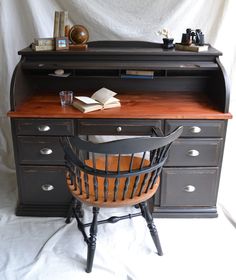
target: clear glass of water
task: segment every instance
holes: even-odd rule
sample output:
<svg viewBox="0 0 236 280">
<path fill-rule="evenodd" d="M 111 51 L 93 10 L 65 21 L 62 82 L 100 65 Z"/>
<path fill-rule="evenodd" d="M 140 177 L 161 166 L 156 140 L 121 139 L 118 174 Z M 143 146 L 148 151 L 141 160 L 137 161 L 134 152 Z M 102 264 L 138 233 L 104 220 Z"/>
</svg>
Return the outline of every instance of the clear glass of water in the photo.
<svg viewBox="0 0 236 280">
<path fill-rule="evenodd" d="M 73 101 L 73 92 L 71 91 L 60 91 L 59 94 L 60 98 L 61 106 L 71 105 Z"/>
</svg>

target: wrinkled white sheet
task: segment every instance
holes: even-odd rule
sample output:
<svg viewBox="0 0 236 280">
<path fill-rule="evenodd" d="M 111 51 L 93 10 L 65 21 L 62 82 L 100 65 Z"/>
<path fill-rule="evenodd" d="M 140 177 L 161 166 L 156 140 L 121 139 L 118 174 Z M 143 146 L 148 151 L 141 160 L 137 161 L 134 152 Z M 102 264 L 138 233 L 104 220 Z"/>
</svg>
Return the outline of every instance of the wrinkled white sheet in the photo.
<svg viewBox="0 0 236 280">
<path fill-rule="evenodd" d="M 155 32 L 165 27 L 169 29 L 176 42 L 180 41 L 181 35 L 187 27 L 203 29 L 207 41 L 224 53 L 221 59 L 230 78 L 232 91 L 231 113 L 236 114 L 236 100 L 234 92 L 236 88 L 236 36 L 234 36 L 236 0 L 212 0 L 119 0 L 115 1 L 103 0 L 39 0 L 0 0 L 0 280 L 22 279 L 26 280 L 77 279 L 145 279 L 147 273 L 149 279 L 211 279 L 235 279 L 235 274 L 233 270 L 235 257 L 236 197 L 234 160 L 236 155 L 235 146 L 235 135 L 236 123 L 234 119 L 229 122 L 218 202 L 220 217 L 216 219 L 197 219 L 183 220 L 161 219 L 157 220 L 165 257 L 155 255 L 153 246 L 142 218 L 135 218 L 136 224 L 132 221 L 124 221 L 114 225 L 101 226 L 98 242 L 93 274 L 84 274 L 86 249 L 74 222 L 66 227 L 62 218 L 44 218 L 14 217 L 14 211 L 16 200 L 16 183 L 9 121 L 6 116 L 9 106 L 9 92 L 11 75 L 19 59 L 17 52 L 32 42 L 34 37 L 52 37 L 54 10 L 68 10 L 71 24 L 83 24 L 89 29 L 90 41 L 99 40 L 143 40 L 161 42 L 161 38 Z"/>
<path fill-rule="evenodd" d="M 88 274 L 84 271 L 86 263 L 86 247 L 81 234 L 77 229 L 75 219 L 71 224 L 66 225 L 63 218 L 47 218 L 15 217 L 14 210 L 16 197 L 15 188 L 15 174 L 9 174 L 3 177 L 5 183 L 0 186 L 0 280 L 50 280 L 55 279 L 60 280 L 95 279 L 112 280 L 175 279 L 181 280 L 218 279 L 235 280 L 236 241 L 235 234 L 235 229 L 226 218 L 219 207 L 219 218 L 215 219 L 155 219 L 165 256 L 159 257 L 155 252 L 155 248 L 143 218 L 138 217 L 113 224 L 100 225 L 98 229 L 97 246 L 92 273 Z M 109 214 L 122 214 L 127 213 L 128 209 L 116 211 L 112 208 L 101 211 L 100 218 L 104 218 Z M 91 217 L 86 210 L 84 219 L 88 220 Z"/>
</svg>

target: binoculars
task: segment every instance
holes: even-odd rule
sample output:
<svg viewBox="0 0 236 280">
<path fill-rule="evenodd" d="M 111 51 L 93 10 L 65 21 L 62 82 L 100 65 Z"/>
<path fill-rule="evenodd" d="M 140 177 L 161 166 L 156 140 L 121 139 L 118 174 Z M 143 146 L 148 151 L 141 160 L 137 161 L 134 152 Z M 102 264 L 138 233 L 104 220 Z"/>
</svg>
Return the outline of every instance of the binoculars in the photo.
<svg viewBox="0 0 236 280">
<path fill-rule="evenodd" d="M 185 45 L 189 45 L 193 44 L 201 46 L 205 45 L 204 44 L 204 35 L 201 30 L 202 29 L 191 30 L 193 29 L 189 28 L 187 30 L 186 28 L 186 33 L 183 33 L 182 36 L 181 44 Z"/>
</svg>

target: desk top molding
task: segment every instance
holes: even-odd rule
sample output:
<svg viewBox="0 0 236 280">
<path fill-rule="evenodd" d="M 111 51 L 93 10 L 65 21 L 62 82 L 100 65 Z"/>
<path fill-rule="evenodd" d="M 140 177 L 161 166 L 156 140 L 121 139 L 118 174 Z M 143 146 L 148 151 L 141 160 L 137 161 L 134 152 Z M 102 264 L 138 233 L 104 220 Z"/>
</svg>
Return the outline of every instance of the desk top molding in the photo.
<svg viewBox="0 0 236 280">
<path fill-rule="evenodd" d="M 80 56 L 89 56 L 91 55 L 96 56 L 101 54 L 106 55 L 112 54 L 113 55 L 124 55 L 126 54 L 130 56 L 141 55 L 150 56 L 150 55 L 173 56 L 179 56 L 179 55 L 183 56 L 202 57 L 211 55 L 218 56 L 222 55 L 222 53 L 214 48 L 209 44 L 209 50 L 206 52 L 193 52 L 181 51 L 173 49 L 167 50 L 162 48 L 162 44 L 153 42 L 139 41 L 121 41 L 111 40 L 109 41 L 96 41 L 88 42 L 88 48 L 84 51 L 63 50 L 59 51 L 49 51 L 37 52 L 33 51 L 30 47 L 28 47 L 18 52 L 19 55 L 36 56 L 43 54 L 47 55 L 49 54 L 53 56 L 75 56 L 73 55 Z"/>
</svg>

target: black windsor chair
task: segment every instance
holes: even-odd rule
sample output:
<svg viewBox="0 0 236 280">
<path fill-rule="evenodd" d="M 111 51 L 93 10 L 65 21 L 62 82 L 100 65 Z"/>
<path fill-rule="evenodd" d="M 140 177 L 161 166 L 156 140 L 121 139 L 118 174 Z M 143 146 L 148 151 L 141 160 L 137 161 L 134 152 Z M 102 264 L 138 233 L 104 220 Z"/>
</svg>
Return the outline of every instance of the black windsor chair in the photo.
<svg viewBox="0 0 236 280">
<path fill-rule="evenodd" d="M 67 184 L 73 198 L 67 217 L 66 222 L 70 223 L 72 215 L 76 218 L 78 227 L 82 234 L 88 246 L 87 263 L 86 272 L 91 272 L 92 268 L 96 245 L 97 225 L 105 223 L 114 223 L 124 219 L 142 215 L 146 221 L 159 256 L 163 254 L 157 231 L 151 214 L 146 201 L 155 194 L 158 188 L 160 181 L 160 174 L 163 166 L 167 158 L 170 147 L 174 140 L 180 136 L 184 127 L 180 127 L 167 136 L 157 137 L 139 137 L 119 140 L 103 143 L 94 143 L 83 140 L 78 137 L 62 137 L 61 140 L 65 155 L 65 164 L 68 170 L 66 174 Z M 140 206 L 141 213 L 135 213 L 122 216 L 114 216 L 104 220 L 98 221 L 98 215 L 100 208 L 107 207 L 123 207 L 126 206 Z M 84 224 L 81 220 L 83 214 L 82 203 L 93 206 L 93 218 L 91 223 Z M 88 236 L 85 230 L 86 226 L 90 226 L 90 236 Z"/>
</svg>

